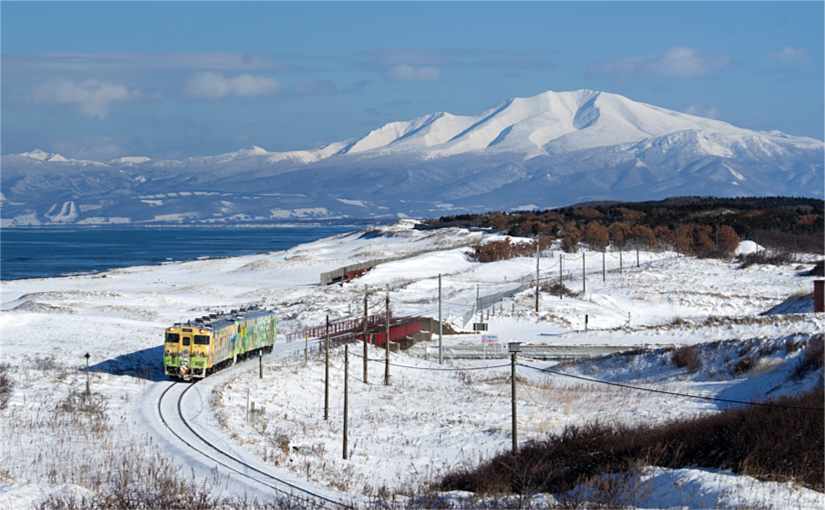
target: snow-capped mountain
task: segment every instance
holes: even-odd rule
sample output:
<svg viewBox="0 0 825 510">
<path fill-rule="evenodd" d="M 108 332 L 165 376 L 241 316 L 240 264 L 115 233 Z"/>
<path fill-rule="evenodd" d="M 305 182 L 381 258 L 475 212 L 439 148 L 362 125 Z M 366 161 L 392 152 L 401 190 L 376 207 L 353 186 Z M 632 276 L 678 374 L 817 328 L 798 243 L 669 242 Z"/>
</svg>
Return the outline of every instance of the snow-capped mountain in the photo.
<svg viewBox="0 0 825 510">
<path fill-rule="evenodd" d="M 608 199 L 650 199 L 676 195 L 785 195 L 823 196 L 823 142 L 815 139 L 740 128 L 724 122 L 669 110 L 605 92 L 580 90 L 565 92 L 550 91 L 528 98 L 514 98 L 477 115 L 458 115 L 442 112 L 380 126 L 363 136 L 311 149 L 275 153 L 255 146 L 224 154 L 162 161 L 140 156 L 126 156 L 106 161 L 76 160 L 39 150 L 2 157 L 3 224 L 166 222 L 242 222 L 316 218 L 389 216 L 399 214 L 430 215 L 477 210 L 557 206 L 585 200 Z"/>
</svg>

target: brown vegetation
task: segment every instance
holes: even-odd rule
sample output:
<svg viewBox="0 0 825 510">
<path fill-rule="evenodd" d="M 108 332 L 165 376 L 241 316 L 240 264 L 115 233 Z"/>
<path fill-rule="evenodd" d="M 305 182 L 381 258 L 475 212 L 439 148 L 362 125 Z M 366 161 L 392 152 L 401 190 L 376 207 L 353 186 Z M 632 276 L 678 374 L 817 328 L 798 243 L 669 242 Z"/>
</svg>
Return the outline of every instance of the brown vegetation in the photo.
<svg viewBox="0 0 825 510">
<path fill-rule="evenodd" d="M 812 338 L 806 347 L 801 360 L 794 370 L 793 375 L 794 379 L 800 379 L 809 373 L 823 368 L 823 357 L 825 354 L 825 335 L 819 334 Z"/>
<path fill-rule="evenodd" d="M 823 455 L 824 442 L 823 412 L 775 407 L 748 407 L 697 418 L 688 418 L 661 425 L 645 425 L 627 426 L 595 423 L 579 427 L 572 426 L 542 441 L 530 442 L 520 448 L 517 454 L 502 454 L 472 469 L 462 469 L 445 476 L 440 483 L 441 490 L 462 490 L 480 493 L 535 492 L 563 493 L 600 475 L 626 472 L 644 464 L 673 468 L 698 467 L 727 469 L 763 480 L 794 481 L 819 491 L 825 490 Z M 820 408 L 823 401 L 823 389 L 819 389 L 808 394 L 774 400 L 777 405 Z"/>
<path fill-rule="evenodd" d="M 590 248 L 594 249 L 603 250 L 608 246 L 609 240 L 609 230 L 598 222 L 593 221 L 593 222 L 588 223 L 584 230 L 583 238 Z"/>
<path fill-rule="evenodd" d="M 773 265 L 781 265 L 793 263 L 797 261 L 796 257 L 791 253 L 787 251 L 776 251 L 760 250 L 749 254 L 739 255 L 736 259 L 739 264 L 741 269 L 754 265 L 766 264 Z"/>
<path fill-rule="evenodd" d="M 504 240 L 498 241 L 492 241 L 484 244 L 480 244 L 473 247 L 473 253 L 469 254 L 471 259 L 480 262 L 491 262 L 526 256 L 534 256 L 536 252 L 536 242 L 525 242 L 513 243 L 509 237 Z M 540 249 L 546 249 L 550 244 L 552 240 L 547 235 L 539 238 L 538 243 Z"/>
<path fill-rule="evenodd" d="M 825 208 L 822 200 L 780 197 L 719 199 L 714 198 L 682 197 L 653 202 L 625 203 L 595 203 L 551 210 L 507 213 L 501 212 L 449 216 L 427 221 L 417 227 L 424 229 L 452 226 L 491 228 L 510 235 L 533 237 L 541 234 L 559 238 L 571 236 L 565 244 L 570 250 L 576 245 L 571 225 L 586 233 L 591 223 L 608 226 L 610 243 L 619 248 L 630 242 L 639 247 L 672 246 L 682 253 L 700 256 L 729 256 L 739 239 L 751 239 L 765 247 L 796 252 L 821 253 L 825 250 Z"/>
<path fill-rule="evenodd" d="M 695 345 L 690 345 L 676 348 L 671 355 L 671 361 L 677 368 L 685 368 L 692 373 L 698 371 L 701 367 L 701 360 L 699 356 L 698 349 Z"/>
<path fill-rule="evenodd" d="M 4 365 L 0 365 L 0 410 L 5 409 L 11 396 L 14 384 L 8 372 L 8 366 Z"/>
</svg>

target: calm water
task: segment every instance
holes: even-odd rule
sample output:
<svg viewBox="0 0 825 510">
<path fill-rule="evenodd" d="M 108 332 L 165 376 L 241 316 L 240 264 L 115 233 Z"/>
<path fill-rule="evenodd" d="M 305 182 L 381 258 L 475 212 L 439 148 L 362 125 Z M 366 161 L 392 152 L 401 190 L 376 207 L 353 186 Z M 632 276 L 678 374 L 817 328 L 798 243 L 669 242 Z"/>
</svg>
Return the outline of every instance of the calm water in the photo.
<svg viewBox="0 0 825 510">
<path fill-rule="evenodd" d="M 351 226 L 310 226 L 289 228 L 201 228 L 115 228 L 3 229 L 0 235 L 0 279 L 7 280 L 101 271 L 113 268 L 138 265 L 157 264 L 167 261 L 184 261 L 207 257 L 220 257 L 244 255 L 281 250 L 356 228 Z"/>
</svg>

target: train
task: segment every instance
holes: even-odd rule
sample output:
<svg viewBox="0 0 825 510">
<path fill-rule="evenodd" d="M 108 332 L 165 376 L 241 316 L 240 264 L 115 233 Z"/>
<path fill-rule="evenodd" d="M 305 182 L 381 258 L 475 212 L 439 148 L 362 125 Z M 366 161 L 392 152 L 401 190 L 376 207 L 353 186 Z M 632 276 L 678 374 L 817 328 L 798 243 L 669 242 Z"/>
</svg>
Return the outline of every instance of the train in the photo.
<svg viewBox="0 0 825 510">
<path fill-rule="evenodd" d="M 164 336 L 163 363 L 166 376 L 187 381 L 204 378 L 215 371 L 252 355 L 272 351 L 278 332 L 278 322 L 274 311 L 255 306 L 251 306 L 220 313 L 214 313 L 166 328 Z"/>
</svg>

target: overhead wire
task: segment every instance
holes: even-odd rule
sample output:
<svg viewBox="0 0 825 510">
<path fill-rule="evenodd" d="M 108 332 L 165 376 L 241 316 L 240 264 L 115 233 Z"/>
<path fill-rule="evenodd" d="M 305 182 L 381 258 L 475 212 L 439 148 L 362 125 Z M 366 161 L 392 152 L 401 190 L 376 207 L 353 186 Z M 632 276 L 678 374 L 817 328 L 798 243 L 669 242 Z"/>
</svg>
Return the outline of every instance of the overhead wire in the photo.
<svg viewBox="0 0 825 510">
<path fill-rule="evenodd" d="M 510 363 L 494 365 L 489 365 L 478 367 L 425 367 L 401 364 L 390 362 L 390 366 L 410 369 L 432 371 L 470 371 L 494 369 L 498 368 L 509 367 Z M 369 358 L 368 356 L 367 361 L 379 363 L 386 363 L 386 359 L 376 358 Z M 362 355 L 355 353 L 350 354 L 363 359 Z"/>
<path fill-rule="evenodd" d="M 825 408 L 819 407 L 793 406 L 778 404 L 767 402 L 748 401 L 701 395 L 683 393 L 632 385 L 599 379 L 546 368 L 536 367 L 518 362 L 517 365 L 542 372 L 594 383 L 635 390 L 686 398 L 745 405 L 763 407 L 814 411 L 823 412 Z"/>
</svg>

